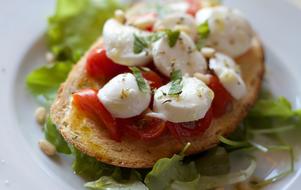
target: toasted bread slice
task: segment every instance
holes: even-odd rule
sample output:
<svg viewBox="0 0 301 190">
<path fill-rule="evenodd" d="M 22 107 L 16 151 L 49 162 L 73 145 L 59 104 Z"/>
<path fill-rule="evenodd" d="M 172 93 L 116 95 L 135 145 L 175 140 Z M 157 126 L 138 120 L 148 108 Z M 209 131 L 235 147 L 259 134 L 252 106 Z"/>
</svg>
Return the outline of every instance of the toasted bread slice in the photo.
<svg viewBox="0 0 301 190">
<path fill-rule="evenodd" d="M 127 138 L 123 138 L 121 142 L 117 142 L 111 139 L 105 127 L 100 126 L 90 119 L 79 113 L 72 104 L 72 93 L 84 88 L 101 88 L 102 84 L 88 77 L 85 68 L 87 53 L 74 67 L 65 83 L 62 84 L 58 92 L 58 96 L 51 108 L 51 117 L 54 123 L 58 126 L 61 133 L 68 143 L 72 144 L 78 149 L 87 154 L 105 163 L 117 166 L 133 168 L 145 168 L 152 167 L 157 160 L 164 157 L 170 157 L 174 154 L 180 152 L 185 144 L 180 142 L 170 135 L 167 135 L 153 141 L 144 141 L 137 139 Z M 253 38 L 252 47 L 247 53 L 236 60 L 240 64 L 243 78 L 247 87 L 247 95 L 242 99 L 238 101 L 234 101 L 232 110 L 224 115 L 220 118 L 214 119 L 211 125 L 203 135 L 195 138 L 185 139 L 185 142 L 189 141 L 192 145 L 186 153 L 188 155 L 197 153 L 208 149 L 215 146 L 219 143 L 218 137 L 221 135 L 225 136 L 233 131 L 236 127 L 246 115 L 249 109 L 255 101 L 260 88 L 264 72 L 264 58 L 263 51 L 259 39 Z M 100 37 L 94 46 L 102 42 Z"/>
</svg>

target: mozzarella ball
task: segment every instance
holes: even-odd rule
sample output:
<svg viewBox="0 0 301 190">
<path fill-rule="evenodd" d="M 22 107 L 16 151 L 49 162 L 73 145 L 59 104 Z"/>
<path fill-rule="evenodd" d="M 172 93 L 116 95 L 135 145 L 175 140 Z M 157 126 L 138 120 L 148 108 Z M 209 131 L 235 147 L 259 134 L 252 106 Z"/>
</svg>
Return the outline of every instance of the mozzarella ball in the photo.
<svg viewBox="0 0 301 190">
<path fill-rule="evenodd" d="M 246 86 L 241 76 L 240 68 L 239 67 L 232 58 L 224 54 L 218 53 L 216 53 L 214 57 L 210 59 L 209 64 L 209 68 L 212 69 L 219 79 L 222 84 L 229 93 L 236 99 L 241 99 L 246 93 Z"/>
<path fill-rule="evenodd" d="M 147 32 L 141 31 L 135 27 L 123 25 L 115 19 L 110 19 L 104 24 L 103 34 L 103 38 L 104 46 L 106 50 L 107 56 L 115 62 L 122 65 L 129 66 L 139 66 L 147 64 L 151 61 L 151 56 L 149 50 L 147 49 L 138 54 L 134 53 L 133 48 L 134 50 L 134 34 L 144 37 L 150 34 Z"/>
<path fill-rule="evenodd" d="M 182 74 L 187 74 L 191 76 L 196 72 L 204 73 L 206 71 L 207 67 L 206 61 L 202 54 L 197 50 L 194 43 L 190 37 L 186 33 L 181 32 L 179 38 L 176 43 L 175 47 L 169 47 L 168 40 L 166 36 L 163 37 L 153 44 L 152 52 L 155 65 L 160 72 L 168 77 L 173 70 L 181 70 Z"/>
<path fill-rule="evenodd" d="M 219 6 L 221 7 L 205 8 L 197 12 L 196 17 L 196 22 L 200 25 L 208 22 L 209 28 L 209 35 L 206 41 L 206 45 L 212 47 L 217 50 L 233 57 L 237 57 L 245 53 L 249 50 L 253 36 L 253 31 L 251 27 L 247 21 L 238 10 L 232 9 L 225 7 Z"/>
<path fill-rule="evenodd" d="M 176 123 L 195 121 L 204 118 L 211 105 L 214 95 L 213 91 L 209 88 L 200 80 L 196 78 L 192 77 L 183 77 L 182 83 L 183 85 L 182 93 L 178 95 L 168 95 L 169 90 L 171 86 L 171 82 L 161 87 L 155 92 L 154 99 L 154 112 L 159 113 L 165 117 L 168 121 Z"/>
<path fill-rule="evenodd" d="M 136 116 L 140 114 L 145 110 L 146 110 L 149 105 L 151 98 L 151 93 L 149 85 L 147 92 L 142 92 L 139 88 L 134 75 L 130 73 L 126 73 L 124 74 L 120 74 L 112 79 L 100 89 L 98 93 L 98 97 L 107 110 L 111 113 L 113 117 L 118 118 L 128 118 Z M 148 82 L 145 80 L 146 84 Z"/>
</svg>

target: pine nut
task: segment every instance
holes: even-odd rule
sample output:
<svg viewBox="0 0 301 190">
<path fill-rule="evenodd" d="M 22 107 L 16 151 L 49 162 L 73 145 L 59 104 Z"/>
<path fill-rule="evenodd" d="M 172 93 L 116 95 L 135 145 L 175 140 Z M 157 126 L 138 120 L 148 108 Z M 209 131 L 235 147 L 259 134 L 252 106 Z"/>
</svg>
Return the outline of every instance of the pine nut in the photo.
<svg viewBox="0 0 301 190">
<path fill-rule="evenodd" d="M 202 81 L 206 84 L 208 85 L 210 81 L 210 75 L 208 74 L 196 73 L 195 72 L 193 76 L 198 79 Z"/>
<path fill-rule="evenodd" d="M 212 58 L 216 52 L 215 49 L 207 47 L 205 47 L 201 49 L 201 52 L 205 58 Z"/>
<path fill-rule="evenodd" d="M 121 23 L 124 24 L 126 21 L 125 13 L 121 10 L 119 9 L 117 10 L 116 10 L 114 14 L 115 14 L 115 19 Z"/>
<path fill-rule="evenodd" d="M 40 148 L 42 151 L 42 152 L 48 156 L 54 156 L 56 153 L 56 148 L 51 143 L 44 139 L 41 139 L 38 143 Z"/>
<path fill-rule="evenodd" d="M 42 125 L 44 124 L 46 119 L 47 113 L 46 109 L 43 107 L 38 107 L 35 112 L 35 118 L 38 124 Z"/>
</svg>

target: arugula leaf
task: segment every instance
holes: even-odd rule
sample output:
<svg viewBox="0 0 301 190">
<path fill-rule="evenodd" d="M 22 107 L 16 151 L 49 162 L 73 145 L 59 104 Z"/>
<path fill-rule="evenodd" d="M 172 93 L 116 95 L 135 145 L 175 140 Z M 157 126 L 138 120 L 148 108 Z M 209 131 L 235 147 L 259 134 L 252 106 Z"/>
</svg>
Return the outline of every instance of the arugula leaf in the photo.
<svg viewBox="0 0 301 190">
<path fill-rule="evenodd" d="M 178 95 L 182 93 L 183 84 L 182 83 L 182 78 L 183 80 L 182 74 L 180 70 L 174 70 L 176 71 L 172 71 L 170 78 L 171 78 L 171 86 L 169 90 L 168 95 Z"/>
<path fill-rule="evenodd" d="M 44 128 L 45 138 L 54 145 L 57 151 L 61 153 L 67 154 L 71 154 L 71 152 L 67 143 L 58 131 L 57 128 L 52 122 L 50 118 L 49 116 L 45 124 Z"/>
<path fill-rule="evenodd" d="M 146 48 L 148 48 L 148 43 L 144 37 L 140 37 L 135 34 L 134 35 L 134 41 L 133 52 L 136 54 L 140 54 L 138 53 L 144 52 L 142 51 Z"/>
<path fill-rule="evenodd" d="M 103 176 L 107 175 L 111 175 L 114 171 L 115 167 L 110 165 L 105 164 L 96 160 L 96 159 L 85 154 L 76 149 L 77 148 L 72 147 L 72 152 L 75 157 L 75 160 L 73 161 L 72 168 L 76 174 L 81 176 L 89 180 L 95 180 Z"/>
<path fill-rule="evenodd" d="M 136 81 L 140 91 L 146 93 L 149 91 L 149 87 L 142 75 L 141 70 L 136 67 L 130 67 L 131 71 L 132 70 L 134 77 L 135 75 Z"/>
<path fill-rule="evenodd" d="M 64 82 L 67 77 L 68 74 L 72 67 L 72 63 L 67 63 L 59 62 L 54 64 L 42 66 L 42 67 L 35 70 L 28 75 L 26 79 L 26 83 L 28 88 L 32 93 L 33 94 L 41 100 L 41 103 L 46 104 L 46 105 L 53 101 L 55 97 L 56 93 L 57 90 L 61 83 Z"/>
<path fill-rule="evenodd" d="M 130 175 L 129 179 L 124 179 L 120 177 L 115 177 L 121 175 L 121 169 L 119 168 L 117 169 L 116 169 L 112 175 L 113 176 L 103 176 L 97 180 L 92 182 L 89 182 L 85 184 L 85 187 L 89 188 L 93 190 L 148 190 L 148 188 L 142 183 L 137 175 L 137 172 L 133 171 L 133 169 L 130 173 Z"/>
<path fill-rule="evenodd" d="M 144 181 L 147 186 L 150 190 L 162 190 L 169 189 L 174 182 L 175 181 L 181 181 L 186 182 L 193 181 L 198 175 L 195 165 L 193 162 L 187 164 L 183 163 L 184 156 L 176 155 L 175 155 L 171 158 L 164 158 L 157 161 L 152 170 L 150 173 L 148 173 Z"/>
<path fill-rule="evenodd" d="M 168 43 L 171 48 L 175 46 L 177 42 L 177 39 L 178 41 L 180 35 L 180 31 L 179 30 L 173 31 L 169 29 L 167 30 L 165 30 L 166 36 L 167 34 Z"/>
<path fill-rule="evenodd" d="M 196 167 L 201 175 L 208 176 L 213 176 L 226 174 L 230 172 L 230 163 L 229 156 L 225 149 L 221 147 L 216 147 L 206 152 L 199 158 L 195 160 L 196 166 Z"/>
<path fill-rule="evenodd" d="M 207 21 L 199 25 L 197 29 L 199 35 L 199 39 L 196 44 L 198 50 L 199 50 L 203 47 L 205 46 L 206 40 L 208 37 L 210 33 L 210 30 L 208 20 Z"/>
</svg>

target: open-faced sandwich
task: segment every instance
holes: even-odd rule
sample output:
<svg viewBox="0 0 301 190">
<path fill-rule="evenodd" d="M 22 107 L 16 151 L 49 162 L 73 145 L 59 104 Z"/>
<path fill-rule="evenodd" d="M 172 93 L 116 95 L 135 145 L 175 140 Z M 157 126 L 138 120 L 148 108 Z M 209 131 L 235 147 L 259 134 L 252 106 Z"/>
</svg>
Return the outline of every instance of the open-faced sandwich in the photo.
<svg viewBox="0 0 301 190">
<path fill-rule="evenodd" d="M 61 86 L 56 99 L 51 108 L 51 117 L 66 141 L 81 151 L 102 162 L 112 165 L 131 168 L 151 168 L 158 159 L 171 156 L 180 152 L 187 142 L 191 144 L 185 155 L 195 154 L 216 146 L 219 142 L 219 136 L 226 136 L 232 132 L 246 115 L 249 109 L 255 101 L 261 86 L 264 70 L 264 57 L 261 43 L 249 23 L 238 10 L 222 6 L 213 6 L 207 7 L 200 1 L 194 1 L 194 6 L 184 1 L 166 1 L 162 3 L 139 3 L 125 12 L 119 10 L 115 12 L 115 17 L 106 21 L 103 30 L 103 34 L 77 63 L 73 68 L 67 79 Z"/>
</svg>

